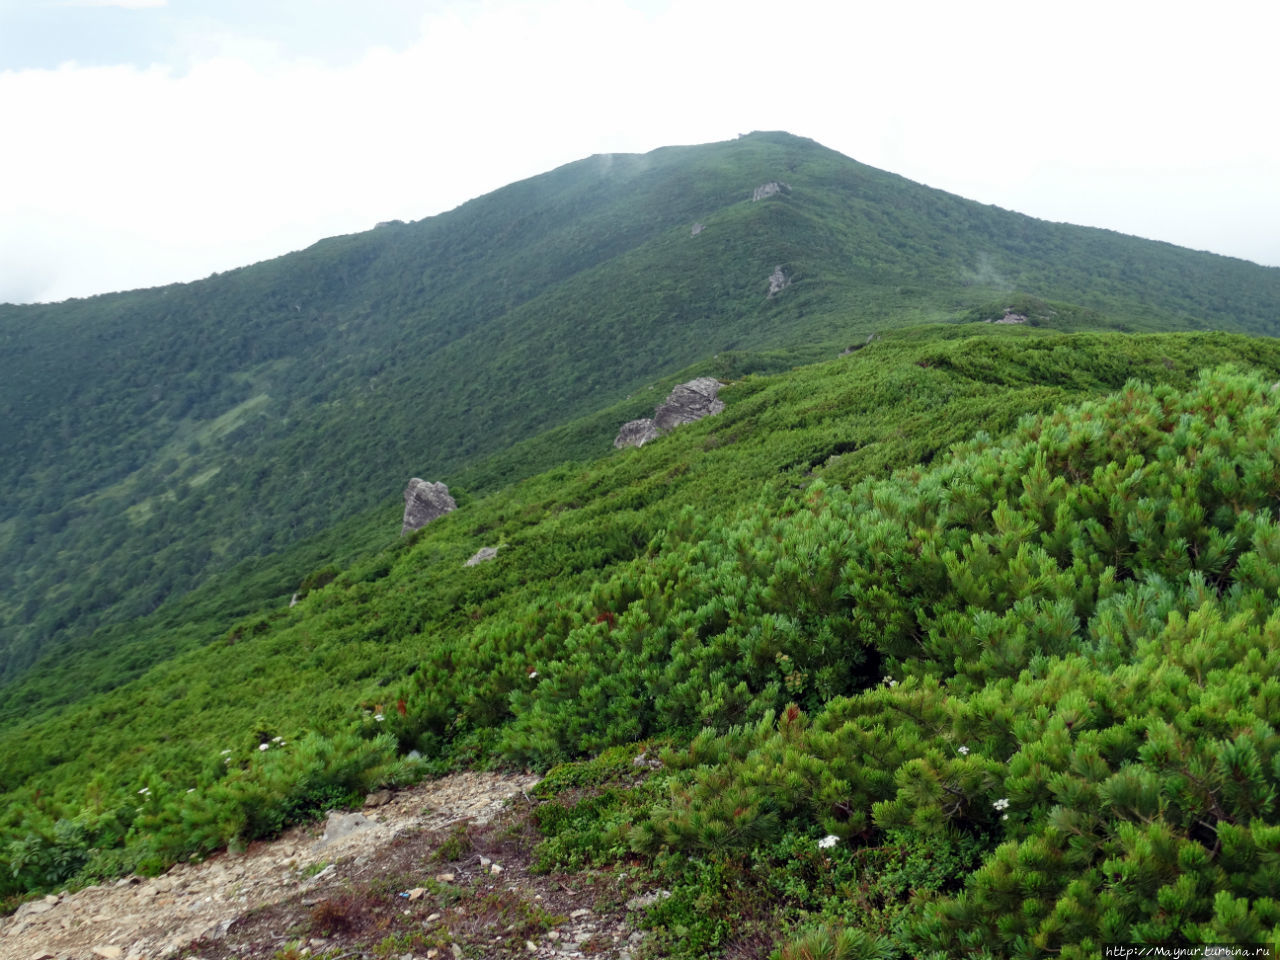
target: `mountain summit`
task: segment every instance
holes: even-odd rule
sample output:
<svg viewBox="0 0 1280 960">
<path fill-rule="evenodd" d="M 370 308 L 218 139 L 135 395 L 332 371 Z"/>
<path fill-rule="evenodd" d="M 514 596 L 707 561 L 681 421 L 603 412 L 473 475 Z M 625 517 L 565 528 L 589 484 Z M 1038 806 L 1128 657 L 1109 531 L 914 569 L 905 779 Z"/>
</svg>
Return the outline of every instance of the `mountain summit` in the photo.
<svg viewBox="0 0 1280 960">
<path fill-rule="evenodd" d="M 390 502 L 412 475 L 453 481 L 464 471 L 474 491 L 552 464 L 547 458 L 486 473 L 476 465 L 526 438 L 614 403 L 631 404 L 630 416 L 648 415 L 658 381 L 696 363 L 738 363 L 743 351 L 785 350 L 793 359 L 826 356 L 887 327 L 981 315 L 996 319 L 1017 298 L 1070 305 L 1053 322 L 1126 329 L 1222 329 L 1275 334 L 1280 316 L 1280 271 L 1098 230 L 1046 223 L 926 188 L 786 133 L 753 133 L 731 142 L 587 158 L 476 199 L 444 215 L 322 241 L 303 251 L 192 283 L 45 305 L 0 307 L 0 446 L 0 678 L 15 678 L 43 654 L 101 624 L 146 614 L 249 558 L 274 556 L 354 515 Z M 556 455 L 576 458 L 607 447 L 612 428 L 603 425 Z"/>
</svg>

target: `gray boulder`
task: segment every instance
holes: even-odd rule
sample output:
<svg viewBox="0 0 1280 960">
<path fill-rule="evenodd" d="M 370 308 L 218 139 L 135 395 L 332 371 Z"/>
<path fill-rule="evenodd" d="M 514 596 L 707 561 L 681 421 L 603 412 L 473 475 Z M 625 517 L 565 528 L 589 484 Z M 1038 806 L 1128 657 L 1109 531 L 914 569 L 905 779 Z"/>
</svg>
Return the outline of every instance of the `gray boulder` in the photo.
<svg viewBox="0 0 1280 960">
<path fill-rule="evenodd" d="M 654 419 L 645 418 L 627 422 L 622 425 L 614 442 L 615 448 L 632 447 L 640 447 L 659 436 Z"/>
<path fill-rule="evenodd" d="M 457 504 L 450 495 L 445 484 L 428 482 L 418 478 L 412 478 L 404 491 L 405 507 L 401 534 L 403 535 L 421 528 L 433 520 L 457 508 Z"/>
<path fill-rule="evenodd" d="M 703 377 L 676 386 L 663 404 L 656 408 L 654 422 L 659 433 L 664 433 L 682 424 L 694 422 L 708 416 L 717 414 L 723 410 L 725 405 L 717 397 L 720 384 L 715 378 Z"/>
<path fill-rule="evenodd" d="M 639 447 L 682 424 L 694 422 L 708 416 L 717 414 L 724 409 L 724 403 L 718 399 L 719 381 L 710 377 L 703 377 L 676 386 L 665 401 L 656 408 L 654 418 L 634 420 L 623 424 L 614 442 L 615 448 Z"/>
<path fill-rule="evenodd" d="M 495 558 L 498 552 L 498 547 L 482 547 L 465 562 L 465 566 L 470 567 L 475 566 L 481 563 Z"/>
</svg>

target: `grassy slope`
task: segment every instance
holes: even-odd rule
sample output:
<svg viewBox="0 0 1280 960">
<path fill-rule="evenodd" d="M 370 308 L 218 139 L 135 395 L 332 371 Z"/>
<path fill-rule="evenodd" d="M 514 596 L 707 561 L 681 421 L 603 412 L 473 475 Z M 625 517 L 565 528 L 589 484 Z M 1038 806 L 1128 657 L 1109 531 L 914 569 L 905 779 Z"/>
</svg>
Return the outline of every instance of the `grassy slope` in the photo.
<svg viewBox="0 0 1280 960">
<path fill-rule="evenodd" d="M 96 665 L 88 653 L 15 690 L 0 742 L 0 783 L 6 790 L 5 832 L 12 837 L 29 836 L 62 815 L 116 809 L 147 783 L 167 802 L 198 784 L 197 798 L 218 795 L 219 751 L 231 748 L 252 776 L 254 747 L 266 733 L 294 741 L 310 729 L 336 736 L 376 732 L 370 712 L 389 713 L 402 748 L 423 747 L 441 764 L 470 762 L 493 754 L 543 761 L 662 728 L 599 730 L 551 745 L 524 726 L 505 733 L 523 676 L 564 630 L 616 602 L 598 586 L 660 548 L 663 531 L 719 525 L 718 518 L 773 510 L 816 478 L 843 484 L 929 459 L 980 429 L 1003 432 L 1025 414 L 1117 388 L 1132 376 L 1185 386 L 1201 366 L 1232 360 L 1280 375 L 1280 346 L 1224 334 L 1139 336 L 1079 335 L 981 325 L 889 334 L 852 355 L 776 377 L 749 376 L 725 389 L 726 412 L 637 451 L 620 451 L 593 463 L 569 464 L 468 503 L 409 540 L 362 561 L 291 609 L 280 607 L 232 626 L 216 602 L 175 613 L 165 624 L 142 624 L 132 642 L 141 651 L 176 630 L 204 642 L 118 689 L 79 698 Z M 172 856 L 200 833 L 188 825 L 171 848 L 148 852 L 146 837 L 164 833 L 159 826 L 130 840 L 132 857 Z M 461 565 L 479 546 L 502 544 L 499 560 L 473 569 Z M 410 702 L 404 719 L 391 711 L 401 696 Z"/>
<path fill-rule="evenodd" d="M 758 134 L 728 143 L 584 160 L 485 196 L 440 217 L 327 240 L 297 254 L 190 284 L 38 307 L 0 307 L 0 341 L 14 371 L 0 380 L 0 440 L 11 454 L 0 467 L 1 675 L 11 677 L 31 664 L 49 637 L 82 641 L 95 623 L 144 615 L 248 557 L 278 556 L 284 594 L 307 568 L 280 552 L 391 499 L 409 475 L 457 476 L 481 490 L 551 465 L 552 459 L 502 456 L 508 446 L 616 402 L 647 410 L 646 387 L 682 368 L 725 351 L 843 347 L 882 327 L 953 318 L 975 307 L 998 308 L 1015 290 L 1084 306 L 1092 324 L 1138 329 L 1210 326 L 1271 332 L 1280 308 L 1280 271 L 1098 231 L 1039 222 L 921 187 L 785 134 Z M 571 428 L 559 459 L 591 456 L 598 437 Z M 794 282 L 776 298 L 766 298 L 766 276 L 780 264 Z M 748 199 L 755 185 L 781 179 L 790 190 L 757 204 Z M 495 455 L 498 473 L 479 465 Z"/>
</svg>

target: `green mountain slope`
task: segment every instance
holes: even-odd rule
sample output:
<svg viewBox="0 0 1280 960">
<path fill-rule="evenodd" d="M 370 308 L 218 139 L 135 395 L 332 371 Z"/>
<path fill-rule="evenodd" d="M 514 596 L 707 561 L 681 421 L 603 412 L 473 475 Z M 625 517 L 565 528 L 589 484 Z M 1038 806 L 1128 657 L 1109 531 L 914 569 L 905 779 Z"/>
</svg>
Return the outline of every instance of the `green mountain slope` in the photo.
<svg viewBox="0 0 1280 960">
<path fill-rule="evenodd" d="M 545 767 L 639 740 L 664 766 L 635 787 L 637 747 L 554 771 L 536 814 L 544 868 L 640 870 L 673 893 L 651 912 L 656 955 L 717 956 L 738 936 L 804 954 L 825 937 L 886 957 L 1095 955 L 1101 942 L 1261 942 L 1280 933 L 1273 856 L 1280 742 L 1275 733 L 1276 522 L 1280 341 L 1227 334 L 1077 334 L 975 323 L 891 332 L 844 358 L 725 386 L 726 411 L 645 446 L 558 468 L 464 502 L 457 512 L 317 583 L 302 601 L 221 626 L 220 641 L 184 651 L 123 686 L 85 694 L 75 664 L 23 683 L 0 721 L 0 889 L 15 891 L 151 868 L 267 835 L 383 781 L 404 782 L 431 770 L 490 762 Z M 482 545 L 501 546 L 497 559 L 471 568 L 463 562 Z M 141 623 L 134 641 L 144 647 L 173 624 Z"/>
<path fill-rule="evenodd" d="M 787 134 L 754 134 L 733 142 L 584 160 L 484 196 L 442 216 L 321 242 L 308 250 L 194 283 L 44 306 L 0 307 L 0 443 L 6 452 L 0 470 L 0 678 L 10 678 L 103 622 L 143 615 L 246 558 L 274 555 L 340 521 L 392 500 L 411 474 L 447 480 L 463 472 L 479 491 L 501 479 L 475 470 L 478 461 L 534 434 L 633 396 L 660 378 L 726 350 L 785 349 L 806 355 L 864 340 L 871 330 L 995 310 L 1014 294 L 1079 306 L 1090 325 L 1156 329 L 1203 328 L 1272 332 L 1280 312 L 1280 271 L 1099 231 L 1044 223 L 932 191 Z M 608 435 L 582 435 L 560 457 L 580 457 L 604 448 Z M 306 569 L 289 563 L 278 590 L 286 596 Z M 791 284 L 770 298 L 768 277 L 779 266 Z M 754 188 L 774 181 L 784 185 L 773 195 L 753 202 Z"/>
</svg>

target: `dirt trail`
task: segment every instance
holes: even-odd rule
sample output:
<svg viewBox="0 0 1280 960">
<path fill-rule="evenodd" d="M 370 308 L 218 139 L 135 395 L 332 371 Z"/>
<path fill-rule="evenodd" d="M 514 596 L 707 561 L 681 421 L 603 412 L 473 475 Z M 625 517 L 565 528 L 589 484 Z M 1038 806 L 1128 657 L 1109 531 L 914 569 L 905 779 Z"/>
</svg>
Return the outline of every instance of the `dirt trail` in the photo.
<svg viewBox="0 0 1280 960">
<path fill-rule="evenodd" d="M 238 919 L 323 884 L 339 867 L 357 869 L 372 862 L 404 831 L 436 830 L 463 821 L 486 823 L 499 812 L 508 798 L 519 795 L 538 781 L 536 776 L 466 772 L 393 793 L 372 794 L 361 814 L 332 815 L 328 823 L 295 828 L 274 842 L 255 844 L 240 855 L 219 854 L 200 864 L 179 864 L 162 876 L 152 878 L 126 877 L 111 885 L 91 887 L 26 903 L 14 915 L 0 920 L 0 958 L 7 960 L 154 960 L 175 955 L 196 942 L 219 942 Z"/>
</svg>

